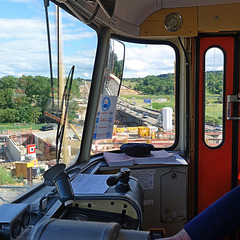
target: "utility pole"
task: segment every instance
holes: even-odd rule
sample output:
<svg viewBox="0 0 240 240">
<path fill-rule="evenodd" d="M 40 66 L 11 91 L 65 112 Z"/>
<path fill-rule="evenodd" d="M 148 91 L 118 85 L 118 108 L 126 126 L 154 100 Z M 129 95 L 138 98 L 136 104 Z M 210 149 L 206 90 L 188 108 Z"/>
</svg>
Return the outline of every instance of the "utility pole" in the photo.
<svg viewBox="0 0 240 240">
<path fill-rule="evenodd" d="M 62 100 L 63 102 L 64 96 L 63 96 L 65 85 L 64 71 L 63 54 L 63 49 L 62 30 L 62 23 L 61 12 L 58 5 L 57 7 L 56 5 L 56 19 L 57 35 L 58 55 L 58 93 L 59 95 L 58 108 L 60 111 Z M 64 124 L 65 107 L 66 103 L 66 102 L 64 102 L 63 105 L 61 120 L 60 124 L 62 125 L 65 124 L 64 129 L 64 135 L 62 140 L 63 160 L 66 165 L 68 165 L 67 143 L 67 122 L 68 120 L 66 115 L 66 119 Z"/>
</svg>

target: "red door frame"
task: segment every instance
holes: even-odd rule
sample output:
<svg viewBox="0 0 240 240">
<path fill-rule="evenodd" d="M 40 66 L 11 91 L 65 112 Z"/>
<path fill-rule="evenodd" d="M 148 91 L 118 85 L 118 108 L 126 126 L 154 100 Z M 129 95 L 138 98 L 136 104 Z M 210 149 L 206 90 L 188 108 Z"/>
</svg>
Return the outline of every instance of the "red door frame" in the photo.
<svg viewBox="0 0 240 240">
<path fill-rule="evenodd" d="M 197 209 L 197 213 L 200 212 L 227 192 L 231 190 L 232 186 L 232 144 L 233 140 L 232 127 L 232 120 L 226 120 L 226 103 L 227 95 L 233 95 L 234 63 L 234 54 L 235 38 L 231 36 L 229 37 L 203 37 L 199 39 L 198 66 L 198 72 L 196 76 L 198 83 L 198 118 L 196 122 L 197 125 L 195 131 L 197 134 L 197 149 L 195 157 L 197 162 L 197 183 L 197 191 Z M 223 105 L 224 104 L 223 134 L 223 143 L 216 148 L 211 148 L 206 145 L 204 139 L 204 74 L 205 52 L 212 46 L 218 47 L 224 51 L 225 72 L 224 99 Z"/>
</svg>

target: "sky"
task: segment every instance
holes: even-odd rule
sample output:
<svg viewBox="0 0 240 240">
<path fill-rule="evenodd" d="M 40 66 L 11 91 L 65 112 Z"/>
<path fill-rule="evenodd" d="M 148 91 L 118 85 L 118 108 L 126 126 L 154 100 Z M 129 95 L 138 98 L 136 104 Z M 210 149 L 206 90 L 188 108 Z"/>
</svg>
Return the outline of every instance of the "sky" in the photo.
<svg viewBox="0 0 240 240">
<path fill-rule="evenodd" d="M 46 76 L 50 76 L 47 38 L 45 12 L 44 7 L 43 0 L 1 0 L 0 17 L 0 77 L 11 75 L 15 76 L 30 75 L 34 76 L 39 75 Z M 75 72 L 74 77 L 79 77 L 87 79 L 91 78 L 97 43 L 97 35 L 92 29 L 68 14 L 62 11 L 63 46 L 65 75 L 67 75 L 72 66 L 75 65 Z M 144 77 L 148 75 L 155 75 L 172 72 L 174 71 L 175 52 L 169 47 L 164 46 L 155 47 L 148 45 L 138 45 L 126 43 L 126 58 L 123 78 L 134 77 Z M 57 66 L 56 68 L 57 58 L 55 8 L 54 4 L 50 2 L 48 9 L 49 14 L 51 38 L 52 42 L 51 45 L 53 68 L 53 73 L 56 77 Z"/>
</svg>

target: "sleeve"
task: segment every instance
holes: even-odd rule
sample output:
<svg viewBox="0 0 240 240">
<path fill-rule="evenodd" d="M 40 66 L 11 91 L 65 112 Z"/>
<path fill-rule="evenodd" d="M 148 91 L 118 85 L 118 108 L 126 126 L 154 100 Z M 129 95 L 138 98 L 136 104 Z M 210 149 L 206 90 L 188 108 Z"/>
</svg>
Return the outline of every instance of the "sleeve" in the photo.
<svg viewBox="0 0 240 240">
<path fill-rule="evenodd" d="M 240 186 L 238 186 L 211 205 L 201 213 L 194 218 L 188 223 L 184 227 L 185 231 L 188 233 L 192 240 L 209 240 L 220 239 L 228 235 L 235 230 L 240 229 Z"/>
</svg>

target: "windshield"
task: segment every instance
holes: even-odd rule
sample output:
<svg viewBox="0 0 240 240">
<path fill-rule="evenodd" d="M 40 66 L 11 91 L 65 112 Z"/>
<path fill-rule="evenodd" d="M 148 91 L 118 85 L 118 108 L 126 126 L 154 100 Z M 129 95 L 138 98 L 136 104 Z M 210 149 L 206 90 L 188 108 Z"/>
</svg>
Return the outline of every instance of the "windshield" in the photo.
<svg viewBox="0 0 240 240">
<path fill-rule="evenodd" d="M 94 136 L 94 141 L 92 147 L 92 154 L 106 151 L 119 150 L 121 145 L 125 143 L 148 143 L 154 145 L 155 148 L 169 148 L 173 146 L 176 140 L 176 116 L 177 106 L 176 102 L 178 79 L 176 72 L 177 62 L 176 53 L 173 47 L 165 44 L 140 44 L 124 42 L 124 46 L 117 41 L 112 41 L 109 49 L 108 62 L 105 73 L 104 87 L 100 101 Z M 102 108 L 103 105 L 110 106 L 106 109 Z M 123 64 L 123 57 L 125 53 L 125 59 Z"/>
<path fill-rule="evenodd" d="M 0 12 L 0 47 L 1 51 L 0 64 L 1 68 L 0 79 L 0 198 L 0 205 L 12 201 L 30 188 L 43 182 L 42 175 L 48 168 L 56 164 L 57 160 L 68 165 L 76 161 L 79 152 L 91 81 L 97 43 L 97 36 L 95 31 L 67 13 L 57 9 L 53 3 L 47 8 L 49 21 L 52 71 L 51 77 L 44 1 L 27 0 L 29 1 L 2 1 Z M 60 142 L 63 134 L 65 140 Z M 59 15 L 59 22 L 55 19 Z M 58 138 L 55 137 L 58 131 Z M 60 129 L 57 127 L 61 123 Z M 63 122 L 65 127 L 63 132 Z"/>
</svg>

